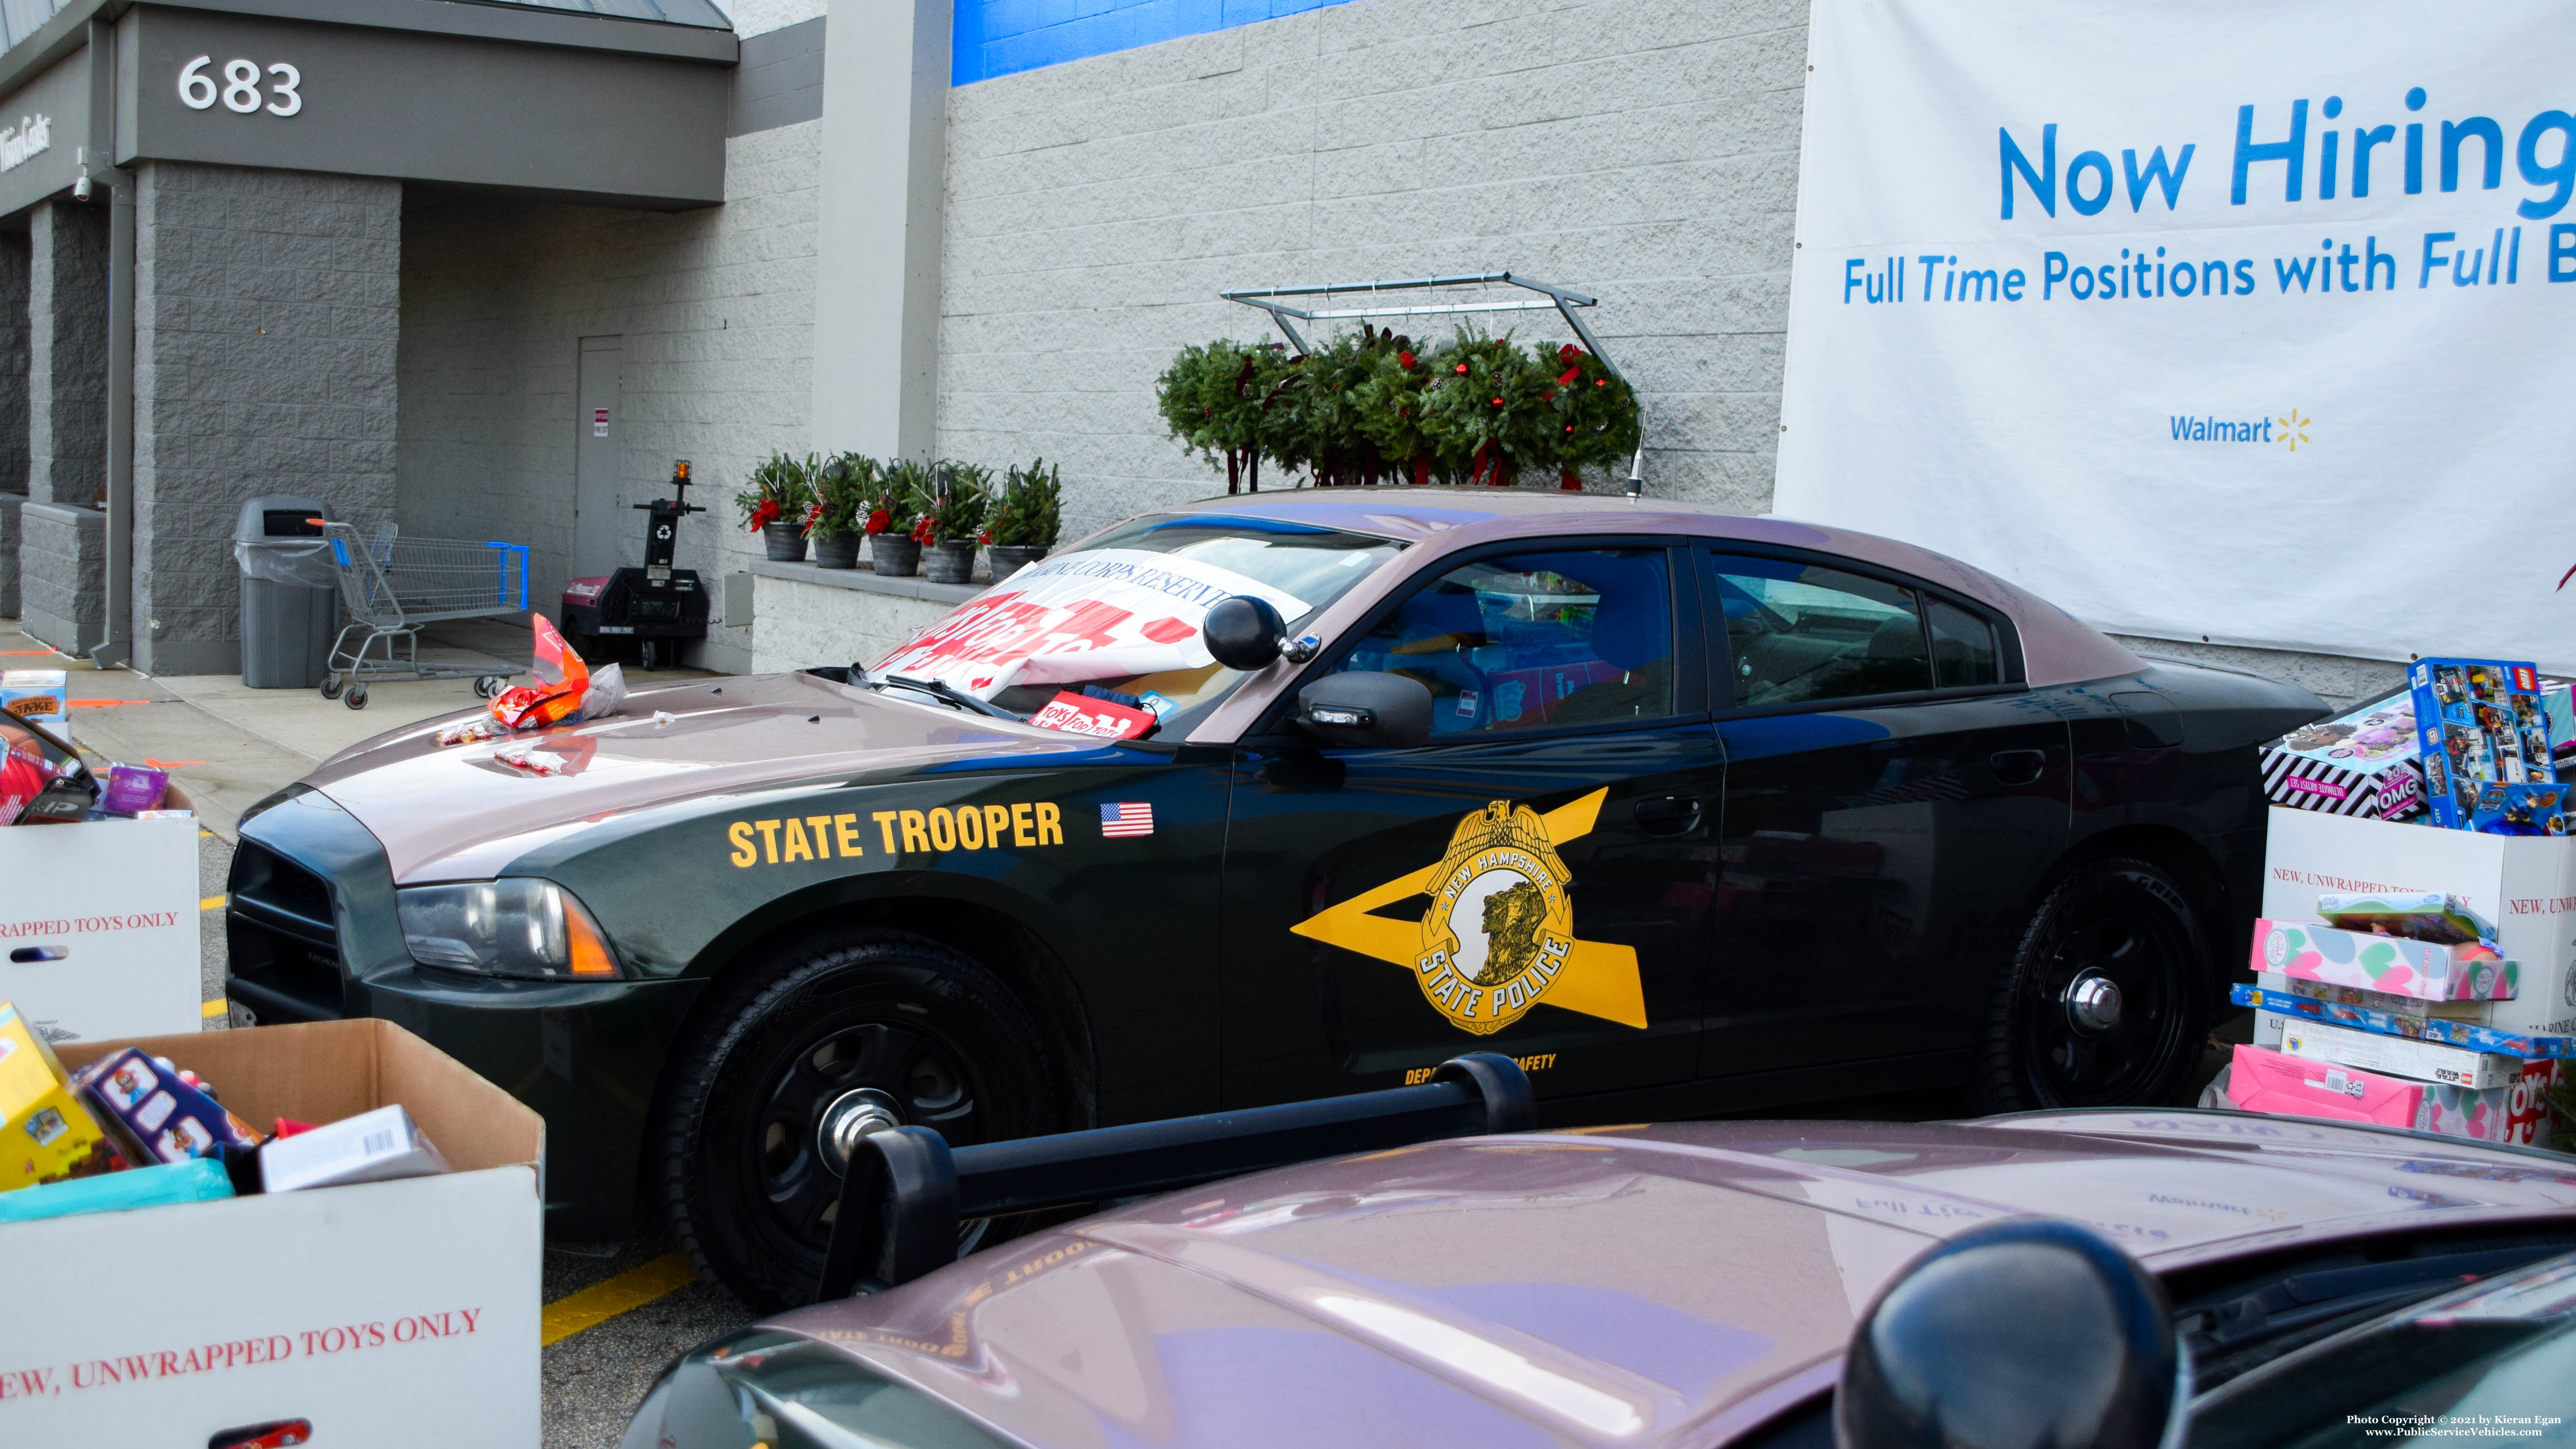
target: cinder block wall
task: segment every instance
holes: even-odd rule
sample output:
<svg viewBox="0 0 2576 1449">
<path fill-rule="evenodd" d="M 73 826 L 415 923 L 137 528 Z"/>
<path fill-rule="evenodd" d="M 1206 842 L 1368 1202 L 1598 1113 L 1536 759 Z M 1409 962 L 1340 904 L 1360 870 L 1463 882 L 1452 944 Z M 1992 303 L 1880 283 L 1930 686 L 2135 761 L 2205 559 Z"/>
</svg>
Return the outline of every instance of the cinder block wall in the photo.
<svg viewBox="0 0 2576 1449">
<path fill-rule="evenodd" d="M 803 453 L 808 437 L 818 120 L 753 132 L 728 141 L 726 205 L 677 215 L 539 204 L 480 197 L 420 197 L 405 217 L 402 295 L 400 517 L 406 532 L 502 538 L 531 545 L 532 602 L 551 612 L 573 567 L 577 356 L 583 336 L 622 336 L 619 405 L 624 503 L 663 496 L 674 458 L 695 464 L 691 499 L 714 510 L 683 525 L 677 562 L 716 581 L 757 557 L 757 540 L 736 524 L 731 498 L 749 470 L 774 449 Z M 718 668 L 750 668 L 750 630 L 739 622 L 712 628 L 705 663 Z M 640 561 L 642 515 L 634 515 L 635 561 Z"/>
<path fill-rule="evenodd" d="M 943 452 L 992 464 L 1041 453 L 1066 465 L 1068 533 L 1223 488 L 1223 479 L 1169 441 L 1153 409 L 1152 381 L 1182 345 L 1221 336 L 1275 338 L 1261 314 L 1213 298 L 1230 287 L 1507 269 L 1598 295 L 1590 325 L 1647 399 L 1650 491 L 1762 512 L 1771 501 L 1807 41 L 1802 0 L 1731 0 L 1679 7 L 1654 0 L 1360 0 L 1351 4 L 971 84 L 951 91 L 939 430 Z M 1552 313 L 1521 322 L 1522 337 L 1569 338 Z M 1451 323 L 1416 319 L 1402 330 L 1446 335 Z"/>
<path fill-rule="evenodd" d="M 59 199 L 39 204 L 30 211 L 28 447 L 30 495 L 38 500 L 88 506 L 100 496 L 104 483 L 107 328 L 107 208 Z"/>
<path fill-rule="evenodd" d="M 176 674 L 231 672 L 239 667 L 237 568 L 229 544 L 241 501 L 268 493 L 319 496 L 347 520 L 368 527 L 393 514 L 400 221 L 400 183 L 347 176 L 155 162 L 140 167 L 137 192 L 135 551 L 136 664 L 149 671 Z"/>
</svg>

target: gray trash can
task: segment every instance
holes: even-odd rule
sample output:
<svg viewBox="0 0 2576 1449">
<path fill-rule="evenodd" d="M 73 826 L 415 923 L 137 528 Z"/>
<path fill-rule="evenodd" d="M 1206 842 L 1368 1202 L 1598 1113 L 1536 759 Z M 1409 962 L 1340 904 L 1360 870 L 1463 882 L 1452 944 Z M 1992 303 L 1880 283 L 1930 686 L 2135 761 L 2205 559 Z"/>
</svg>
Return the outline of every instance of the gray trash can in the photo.
<svg viewBox="0 0 2576 1449">
<path fill-rule="evenodd" d="M 252 688 L 313 688 L 321 683 L 338 626 L 338 601 L 328 542 L 311 518 L 337 520 L 327 505 L 316 499 L 266 495 L 243 503 L 234 535 L 234 551 L 241 570 L 242 601 L 239 632 L 243 683 Z"/>
</svg>

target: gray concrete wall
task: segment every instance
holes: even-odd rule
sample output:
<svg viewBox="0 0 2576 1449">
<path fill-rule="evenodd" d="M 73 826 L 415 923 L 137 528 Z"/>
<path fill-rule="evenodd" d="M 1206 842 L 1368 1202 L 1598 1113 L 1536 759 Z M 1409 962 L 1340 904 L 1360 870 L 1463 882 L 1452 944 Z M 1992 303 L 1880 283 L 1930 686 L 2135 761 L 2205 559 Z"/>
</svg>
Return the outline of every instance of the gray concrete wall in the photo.
<svg viewBox="0 0 2576 1449">
<path fill-rule="evenodd" d="M 88 505 L 101 496 L 105 480 L 105 384 L 107 349 L 107 208 L 65 200 L 40 203 L 30 214 L 28 481 L 30 495 L 39 500 Z"/>
<path fill-rule="evenodd" d="M 31 248 L 25 233 L 0 233 L 0 617 L 16 617 L 20 611 L 19 510 L 26 497 L 28 465 L 28 293 Z"/>
<path fill-rule="evenodd" d="M 83 653 L 104 638 L 104 513 L 86 506 L 30 501 L 21 508 L 19 552 L 23 562 L 21 616 L 23 630 L 50 646 L 68 653 Z"/>
<path fill-rule="evenodd" d="M 943 452 L 992 465 L 1040 454 L 1065 463 L 1068 534 L 1146 508 L 1222 491 L 1223 480 L 1168 439 L 1153 410 L 1152 381 L 1182 345 L 1221 336 L 1262 338 L 1265 319 L 1213 294 L 1253 284 L 1509 269 L 1599 295 L 1592 326 L 1647 399 L 1650 490 L 1761 512 L 1771 498 L 1807 38 L 1802 0 L 1591 0 L 1359 0 L 1306 14 L 976 83 L 950 95 L 939 438 Z M 1559 337 L 1564 325 L 1548 316 L 1522 335 Z"/>
<path fill-rule="evenodd" d="M 731 496 L 749 470 L 776 448 L 802 454 L 808 447 L 816 162 L 821 122 L 809 120 L 728 140 L 725 206 L 676 215 L 546 205 L 486 197 L 416 195 L 405 221 L 402 291 L 399 513 L 407 532 L 506 539 L 532 546 L 532 602 L 552 612 L 572 567 L 576 365 L 581 337 L 623 337 L 618 413 L 625 502 L 663 496 L 673 459 L 695 463 L 693 498 L 715 511 L 683 524 L 677 563 L 703 571 L 712 587 L 758 553 L 735 519 Z M 719 669 L 750 667 L 749 629 L 714 627 L 705 660 Z"/>
<path fill-rule="evenodd" d="M 242 500 L 267 493 L 325 497 L 343 519 L 367 527 L 394 515 L 400 183 L 374 179 L 154 161 L 141 166 L 137 190 L 135 597 L 138 668 L 165 674 L 224 673 L 238 669 L 238 576 L 229 541 Z"/>
</svg>

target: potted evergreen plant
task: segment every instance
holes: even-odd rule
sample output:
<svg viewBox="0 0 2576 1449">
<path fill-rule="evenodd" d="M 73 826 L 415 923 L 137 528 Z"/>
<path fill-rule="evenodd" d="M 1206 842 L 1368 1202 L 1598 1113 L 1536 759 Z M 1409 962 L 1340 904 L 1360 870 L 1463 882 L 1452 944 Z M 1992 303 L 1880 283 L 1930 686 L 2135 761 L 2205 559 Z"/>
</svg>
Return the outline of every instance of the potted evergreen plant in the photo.
<svg viewBox="0 0 2576 1449">
<path fill-rule="evenodd" d="M 1060 469 L 1039 459 L 1025 468 L 1014 465 L 1007 470 L 1004 485 L 992 509 L 987 531 L 993 581 L 999 583 L 1024 567 L 1046 556 L 1058 537 L 1060 525 Z"/>
<path fill-rule="evenodd" d="M 843 454 L 823 464 L 816 474 L 815 500 L 809 505 L 804 534 L 812 542 L 816 567 L 828 569 L 855 569 L 867 510 L 872 500 L 878 468 L 875 460 L 855 454 Z"/>
<path fill-rule="evenodd" d="M 939 465 L 939 489 L 931 507 L 922 517 L 918 535 L 930 547 L 923 572 L 930 582 L 948 584 L 970 583 L 976 550 L 987 540 L 985 526 L 992 502 L 989 470 L 979 466 L 951 461 Z"/>
<path fill-rule="evenodd" d="M 800 461 L 776 451 L 750 472 L 746 488 L 736 494 L 737 508 L 748 530 L 762 534 L 770 561 L 797 562 L 805 557 L 804 521 L 812 502 L 811 469 L 817 460 Z"/>
<path fill-rule="evenodd" d="M 877 505 L 871 511 L 865 529 L 872 539 L 873 568 L 878 575 L 888 577 L 912 577 L 919 571 L 922 539 L 919 525 L 931 501 L 932 482 L 929 468 L 917 461 L 906 459 L 889 463 L 882 468 Z"/>
</svg>

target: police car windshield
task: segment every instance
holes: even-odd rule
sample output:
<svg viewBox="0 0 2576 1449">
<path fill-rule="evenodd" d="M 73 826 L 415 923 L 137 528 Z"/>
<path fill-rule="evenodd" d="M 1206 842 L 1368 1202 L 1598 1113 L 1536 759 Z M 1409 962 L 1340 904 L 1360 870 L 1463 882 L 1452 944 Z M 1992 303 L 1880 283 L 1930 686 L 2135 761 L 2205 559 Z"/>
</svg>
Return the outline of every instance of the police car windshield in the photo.
<svg viewBox="0 0 2576 1449">
<path fill-rule="evenodd" d="M 930 679 L 1051 725 L 1058 721 L 1043 712 L 1062 693 L 1150 714 L 1166 734 L 1231 691 L 1243 675 L 1215 664 L 1200 638 L 1205 615 L 1217 602 L 1239 595 L 1265 599 L 1296 630 L 1404 548 L 1397 540 L 1265 518 L 1209 513 L 1144 515 L 1087 538 L 1076 549 L 1030 564 L 869 666 L 870 675 Z M 1115 735 L 1116 710 L 1096 710 L 1083 731 Z"/>
</svg>

